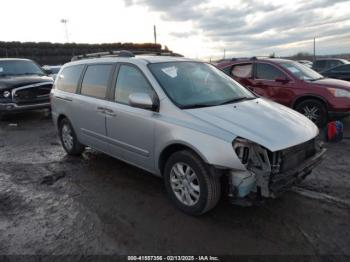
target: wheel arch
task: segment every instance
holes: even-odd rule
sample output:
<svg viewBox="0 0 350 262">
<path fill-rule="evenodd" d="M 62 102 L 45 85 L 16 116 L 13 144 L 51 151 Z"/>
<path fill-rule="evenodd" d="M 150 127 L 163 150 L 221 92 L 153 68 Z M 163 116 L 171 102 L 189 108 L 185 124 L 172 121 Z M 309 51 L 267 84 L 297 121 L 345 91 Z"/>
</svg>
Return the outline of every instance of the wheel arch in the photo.
<svg viewBox="0 0 350 262">
<path fill-rule="evenodd" d="M 65 120 L 65 118 L 69 120 L 67 116 L 64 114 L 60 114 L 57 118 L 57 124 L 56 122 L 58 128 L 60 123 L 64 118 Z"/>
<path fill-rule="evenodd" d="M 306 94 L 296 98 L 293 102 L 292 104 L 292 108 L 295 109 L 297 105 L 306 100 L 311 99 L 317 100 L 321 102 L 325 105 L 327 112 L 329 107 L 328 103 L 326 99 L 320 96 L 312 94 Z"/>
<path fill-rule="evenodd" d="M 172 154 L 179 151 L 186 150 L 190 151 L 195 154 L 200 158 L 206 163 L 209 163 L 205 156 L 202 154 L 195 148 L 185 143 L 176 142 L 168 145 L 162 149 L 161 153 L 159 154 L 157 168 L 158 166 L 158 168 L 162 177 L 163 173 L 166 162 Z"/>
</svg>

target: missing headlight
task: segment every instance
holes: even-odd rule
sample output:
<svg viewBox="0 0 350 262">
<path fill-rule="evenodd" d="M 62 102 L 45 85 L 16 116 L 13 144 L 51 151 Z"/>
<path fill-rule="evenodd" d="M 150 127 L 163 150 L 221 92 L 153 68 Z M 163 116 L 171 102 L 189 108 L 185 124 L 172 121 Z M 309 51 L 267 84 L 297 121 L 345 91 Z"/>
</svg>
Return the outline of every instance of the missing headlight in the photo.
<svg viewBox="0 0 350 262">
<path fill-rule="evenodd" d="M 250 152 L 250 147 L 252 143 L 248 140 L 241 138 L 236 138 L 233 143 L 233 147 L 239 159 L 241 160 L 242 164 L 247 165 L 249 160 Z"/>
</svg>

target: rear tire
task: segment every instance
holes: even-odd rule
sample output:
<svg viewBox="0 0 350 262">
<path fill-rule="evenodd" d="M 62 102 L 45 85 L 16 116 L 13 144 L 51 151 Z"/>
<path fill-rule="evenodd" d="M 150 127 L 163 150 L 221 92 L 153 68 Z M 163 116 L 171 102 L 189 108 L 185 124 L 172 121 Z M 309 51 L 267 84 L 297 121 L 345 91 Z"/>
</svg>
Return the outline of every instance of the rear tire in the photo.
<svg viewBox="0 0 350 262">
<path fill-rule="evenodd" d="M 204 214 L 216 206 L 221 196 L 221 189 L 220 176 L 216 173 L 214 168 L 209 166 L 195 154 L 187 149 L 182 151 L 176 152 L 170 156 L 165 165 L 163 177 L 166 189 L 170 199 L 176 207 L 185 213 L 196 216 Z"/>
<path fill-rule="evenodd" d="M 65 118 L 59 122 L 59 135 L 63 148 L 64 148 L 68 155 L 81 155 L 81 154 L 85 149 L 84 145 L 81 144 L 78 140 L 75 132 L 70 122 L 67 118 Z"/>
<path fill-rule="evenodd" d="M 328 121 L 328 116 L 326 107 L 323 102 L 320 101 L 315 99 L 308 99 L 301 102 L 296 105 L 295 109 L 302 114 L 307 117 L 312 121 L 319 127 L 322 127 L 326 125 Z"/>
</svg>

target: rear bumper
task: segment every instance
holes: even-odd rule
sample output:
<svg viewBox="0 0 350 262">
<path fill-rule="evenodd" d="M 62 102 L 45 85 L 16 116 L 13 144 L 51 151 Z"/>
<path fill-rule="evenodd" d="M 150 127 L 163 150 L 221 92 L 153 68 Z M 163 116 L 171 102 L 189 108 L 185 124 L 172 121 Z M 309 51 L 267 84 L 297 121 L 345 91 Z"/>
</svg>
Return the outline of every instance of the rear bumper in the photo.
<svg viewBox="0 0 350 262">
<path fill-rule="evenodd" d="M 296 183 L 302 181 L 305 177 L 309 175 L 314 168 L 322 162 L 326 155 L 326 149 L 322 148 L 313 156 L 304 161 L 302 164 L 295 168 L 279 174 L 271 179 L 269 188 L 272 193 L 276 196 L 281 193 L 287 190 Z"/>
<path fill-rule="evenodd" d="M 45 102 L 45 103 L 32 104 L 24 105 L 18 105 L 15 103 L 0 103 L 0 113 L 4 113 L 19 112 L 30 110 L 41 109 L 46 108 L 50 108 L 50 104 L 49 102 Z"/>
</svg>

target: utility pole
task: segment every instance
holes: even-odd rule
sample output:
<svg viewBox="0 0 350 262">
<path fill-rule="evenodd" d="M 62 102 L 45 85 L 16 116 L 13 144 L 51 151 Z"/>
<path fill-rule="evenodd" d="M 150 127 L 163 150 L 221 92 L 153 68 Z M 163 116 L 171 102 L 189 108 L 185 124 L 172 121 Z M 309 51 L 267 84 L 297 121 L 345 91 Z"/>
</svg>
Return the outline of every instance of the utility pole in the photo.
<svg viewBox="0 0 350 262">
<path fill-rule="evenodd" d="M 154 25 L 154 43 L 157 44 L 157 38 L 156 25 Z"/>
<path fill-rule="evenodd" d="M 223 59 L 227 58 L 226 57 L 226 49 L 224 49 L 224 52 Z"/>
<path fill-rule="evenodd" d="M 68 26 L 67 28 L 67 26 L 68 20 L 66 19 L 61 19 L 60 23 L 61 22 L 63 24 L 64 24 L 65 33 L 66 37 L 66 42 L 69 43 Z"/>
<path fill-rule="evenodd" d="M 313 43 L 313 61 L 317 60 L 316 59 L 316 40 L 314 39 L 316 39 L 314 36 Z"/>
</svg>

